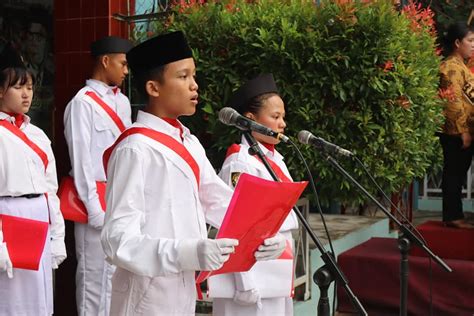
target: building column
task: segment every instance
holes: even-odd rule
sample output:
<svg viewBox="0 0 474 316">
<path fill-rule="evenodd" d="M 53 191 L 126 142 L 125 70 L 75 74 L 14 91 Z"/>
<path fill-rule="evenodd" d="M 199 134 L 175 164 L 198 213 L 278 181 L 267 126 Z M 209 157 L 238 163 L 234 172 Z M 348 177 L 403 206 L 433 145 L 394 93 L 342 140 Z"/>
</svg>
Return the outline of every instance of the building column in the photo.
<svg viewBox="0 0 474 316">
<path fill-rule="evenodd" d="M 70 165 L 67 147 L 64 137 L 63 113 L 68 102 L 85 84 L 85 80 L 90 77 L 92 68 L 92 59 L 90 55 L 90 43 L 104 36 L 113 35 L 128 38 L 128 28 L 126 23 L 118 21 L 111 16 L 116 13 L 127 14 L 128 0 L 54 0 L 54 60 L 55 66 L 53 128 L 53 145 L 58 171 L 59 180 L 70 171 Z M 75 288 L 75 274 L 76 266 L 74 240 L 74 224 L 66 221 L 66 244 L 68 255 L 67 259 L 56 272 L 55 283 L 55 315 L 76 315 Z"/>
</svg>

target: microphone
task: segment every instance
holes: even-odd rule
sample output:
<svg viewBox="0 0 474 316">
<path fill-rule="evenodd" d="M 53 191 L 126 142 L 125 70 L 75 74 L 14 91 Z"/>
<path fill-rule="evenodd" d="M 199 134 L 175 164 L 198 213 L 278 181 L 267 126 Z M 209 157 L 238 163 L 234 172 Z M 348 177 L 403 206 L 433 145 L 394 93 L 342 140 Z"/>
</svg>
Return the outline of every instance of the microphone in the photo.
<svg viewBox="0 0 474 316">
<path fill-rule="evenodd" d="M 330 154 L 335 154 L 344 156 L 348 157 L 353 156 L 353 153 L 347 150 L 325 140 L 319 137 L 314 136 L 310 131 L 303 130 L 298 133 L 298 139 L 300 143 L 305 144 L 309 144 Z"/>
<path fill-rule="evenodd" d="M 230 107 L 224 107 L 219 111 L 218 115 L 219 119 L 223 124 L 236 127 L 244 131 L 253 131 L 263 135 L 269 136 L 277 139 L 283 142 L 287 142 L 289 139 L 288 137 L 281 133 L 276 132 L 271 129 L 256 122 L 238 113 L 237 111 Z"/>
</svg>

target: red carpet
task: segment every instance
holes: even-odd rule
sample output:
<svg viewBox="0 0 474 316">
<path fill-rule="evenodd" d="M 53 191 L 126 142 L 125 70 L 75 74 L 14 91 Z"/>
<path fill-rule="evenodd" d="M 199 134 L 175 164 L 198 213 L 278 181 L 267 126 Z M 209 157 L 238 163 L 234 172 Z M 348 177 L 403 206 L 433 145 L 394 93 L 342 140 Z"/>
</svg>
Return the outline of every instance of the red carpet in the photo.
<svg viewBox="0 0 474 316">
<path fill-rule="evenodd" d="M 396 239 L 384 238 L 373 238 L 368 241 L 352 249 L 341 254 L 338 259 L 339 265 L 347 277 L 350 286 L 370 315 L 399 315 L 399 275 L 400 257 Z M 433 315 L 443 315 L 470 316 L 474 315 L 474 262 L 465 260 L 445 259 L 446 263 L 453 269 L 452 273 L 445 272 L 436 263 L 432 262 L 433 298 Z M 408 310 L 408 315 L 429 315 L 429 278 L 429 261 L 426 257 L 414 256 L 409 256 Z M 343 288 L 338 288 L 338 310 L 342 312 L 354 312 Z M 474 244 L 470 244 L 470 249 L 474 249 Z M 449 235 L 447 237 L 456 243 L 456 239 L 452 240 Z"/>
<path fill-rule="evenodd" d="M 429 248 L 437 255 L 442 258 L 474 261 L 474 230 L 450 228 L 444 227 L 442 222 L 438 221 L 428 221 L 421 225 L 417 226 L 417 228 L 420 232 L 425 240 Z M 410 254 L 418 256 L 427 256 L 426 252 L 415 246 Z"/>
</svg>

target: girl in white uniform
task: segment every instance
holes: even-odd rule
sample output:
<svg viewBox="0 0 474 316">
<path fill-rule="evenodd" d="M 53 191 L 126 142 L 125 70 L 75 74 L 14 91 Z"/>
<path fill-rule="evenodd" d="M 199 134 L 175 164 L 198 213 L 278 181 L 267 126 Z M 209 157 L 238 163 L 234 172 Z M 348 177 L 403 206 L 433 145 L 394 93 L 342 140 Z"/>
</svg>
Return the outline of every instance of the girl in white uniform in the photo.
<svg viewBox="0 0 474 316">
<path fill-rule="evenodd" d="M 38 270 L 18 269 L 12 266 L 6 238 L 2 230 L 2 221 L 0 216 L 0 315 L 40 316 L 53 314 L 53 291 L 52 272 L 66 257 L 64 242 L 64 223 L 59 207 L 59 201 L 56 194 L 57 188 L 57 179 L 55 161 L 49 140 L 42 130 L 30 123 L 30 118 L 26 115 L 32 103 L 34 77 L 24 66 L 20 57 L 8 46 L 0 57 L 0 115 L 0 215 L 13 216 L 22 220 L 34 220 L 48 228 L 39 264 Z"/>
<path fill-rule="evenodd" d="M 213 315 L 230 315 L 234 316 L 243 315 L 247 316 L 256 315 L 293 315 L 293 304 L 291 296 L 291 290 L 281 294 L 283 289 L 292 288 L 292 278 L 293 272 L 292 265 L 288 265 L 284 268 L 292 271 L 281 271 L 292 277 L 288 278 L 282 278 L 281 289 L 275 288 L 275 293 L 269 293 L 263 289 L 265 284 L 258 284 L 257 275 L 261 283 L 268 278 L 264 274 L 271 269 L 270 265 L 278 264 L 278 259 L 258 263 L 248 272 L 234 274 L 235 293 L 233 299 L 214 297 L 213 302 Z M 284 131 L 286 124 L 284 120 L 285 114 L 284 102 L 278 94 L 278 90 L 271 74 L 265 74 L 257 77 L 247 82 L 234 93 L 229 101 L 229 105 L 245 116 L 280 133 Z M 263 163 L 255 156 L 248 154 L 249 144 L 243 136 L 240 145 L 233 144 L 228 150 L 227 155 L 219 175 L 230 187 L 235 187 L 241 173 L 247 173 L 269 180 L 273 180 Z M 291 177 L 288 171 L 282 156 L 274 147 L 279 141 L 274 138 L 253 132 L 252 134 L 277 175 L 283 181 L 291 181 Z M 284 235 L 290 245 L 293 245 L 291 230 L 296 229 L 298 225 L 296 216 L 292 210 L 280 229 L 280 234 Z M 267 269 L 259 269 L 258 265 L 266 265 Z"/>
</svg>

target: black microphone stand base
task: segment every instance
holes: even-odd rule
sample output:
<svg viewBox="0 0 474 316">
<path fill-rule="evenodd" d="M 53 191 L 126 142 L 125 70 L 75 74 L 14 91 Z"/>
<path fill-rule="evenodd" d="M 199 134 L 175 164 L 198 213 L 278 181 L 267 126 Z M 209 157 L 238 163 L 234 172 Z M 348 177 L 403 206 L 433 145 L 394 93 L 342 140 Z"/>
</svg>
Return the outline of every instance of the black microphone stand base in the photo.
<svg viewBox="0 0 474 316">
<path fill-rule="evenodd" d="M 320 297 L 318 303 L 317 312 L 318 310 L 318 316 L 330 316 L 330 304 L 328 296 L 328 289 L 330 285 L 334 280 L 334 278 L 332 274 L 326 265 L 321 266 L 313 275 L 313 280 L 318 286 L 320 290 Z M 337 291 L 336 287 L 334 290 Z"/>
<path fill-rule="evenodd" d="M 400 316 L 407 316 L 408 288 L 408 277 L 409 273 L 408 256 L 409 251 L 411 247 L 411 243 L 409 239 L 401 234 L 398 239 L 398 249 L 399 247 L 401 257 L 400 258 Z"/>
</svg>

